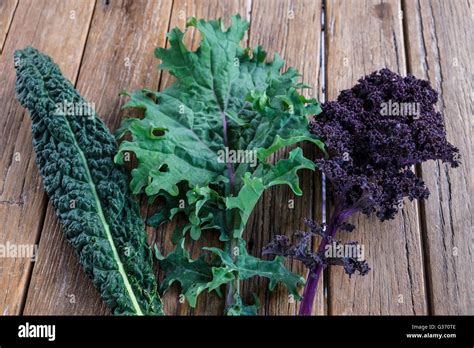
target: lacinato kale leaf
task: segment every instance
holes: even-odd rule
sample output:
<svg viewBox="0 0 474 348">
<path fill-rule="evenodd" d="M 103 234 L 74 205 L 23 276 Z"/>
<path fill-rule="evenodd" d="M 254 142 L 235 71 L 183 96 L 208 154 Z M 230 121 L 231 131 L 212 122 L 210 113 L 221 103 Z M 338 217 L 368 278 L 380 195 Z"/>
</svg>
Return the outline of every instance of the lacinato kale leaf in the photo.
<svg viewBox="0 0 474 348">
<path fill-rule="evenodd" d="M 127 177 L 121 167 L 114 164 L 113 157 L 118 149 L 114 138 L 86 101 L 81 97 L 70 82 L 62 76 L 60 69 L 51 59 L 33 48 L 29 47 L 15 52 L 15 63 L 17 71 L 16 91 L 19 102 L 29 110 L 32 122 L 33 146 L 36 153 L 36 161 L 43 180 L 44 187 L 54 207 L 68 241 L 74 248 L 84 269 L 114 314 L 133 315 L 163 315 L 161 300 L 156 291 L 156 283 L 152 267 L 152 254 L 146 240 L 146 235 L 137 204 L 129 193 Z"/>
<path fill-rule="evenodd" d="M 296 195 L 301 195 L 297 171 L 301 169 L 315 169 L 314 163 L 303 156 L 301 148 L 294 148 L 287 157 L 270 164 L 269 158 L 281 148 L 306 140 L 312 142 L 322 149 L 323 145 L 317 136 L 309 132 L 307 116 L 320 113 L 320 105 L 315 99 L 307 99 L 296 90 L 307 87 L 298 82 L 298 72 L 292 67 L 281 73 L 284 62 L 278 55 L 269 63 L 265 62 L 266 54 L 261 47 L 244 50 L 240 45 L 249 24 L 236 15 L 228 29 L 224 29 L 221 20 L 204 21 L 191 18 L 186 25 L 196 28 L 201 34 L 202 40 L 197 51 L 190 51 L 183 43 L 184 33 L 175 27 L 168 35 L 169 48 L 159 48 L 154 52 L 162 62 L 160 67 L 170 72 L 177 79 L 171 86 L 160 92 L 145 89 L 128 94 L 131 100 L 124 106 L 142 109 L 145 117 L 125 120 L 117 134 L 119 138 L 129 135 L 121 144 L 115 161 L 122 164 L 130 159 L 130 152 L 135 154 L 138 164 L 132 171 L 131 190 L 136 193 L 144 192 L 153 199 L 160 196 L 165 202 L 164 208 L 148 221 L 156 225 L 168 222 L 179 213 L 184 213 L 188 221 L 176 230 L 173 239 L 179 246 L 184 238 L 199 239 L 203 230 L 216 230 L 224 244 L 223 250 L 213 252 L 221 257 L 221 267 L 227 267 L 230 273 L 223 279 L 232 283 L 227 293 L 227 311 L 236 314 L 234 305 L 245 307 L 239 297 L 238 281 L 256 275 L 270 277 L 270 287 L 281 281 L 295 293 L 296 284 L 302 279 L 280 274 L 281 259 L 274 264 L 277 274 L 258 267 L 248 274 L 241 266 L 250 259 L 241 238 L 251 212 L 265 189 L 274 185 L 288 184 Z M 188 281 L 177 274 L 168 263 L 166 269 L 188 289 Z M 254 265 L 268 265 L 261 260 Z M 193 267 L 197 265 L 195 261 L 188 264 Z M 173 253 L 168 258 L 175 258 L 177 254 Z"/>
</svg>

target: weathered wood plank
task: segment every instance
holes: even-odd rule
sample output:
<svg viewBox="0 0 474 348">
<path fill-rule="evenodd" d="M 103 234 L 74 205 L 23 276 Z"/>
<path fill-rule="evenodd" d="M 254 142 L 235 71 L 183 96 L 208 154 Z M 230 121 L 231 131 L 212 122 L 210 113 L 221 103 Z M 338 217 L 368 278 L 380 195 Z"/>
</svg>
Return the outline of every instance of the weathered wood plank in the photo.
<svg viewBox="0 0 474 348">
<path fill-rule="evenodd" d="M 192 16 L 201 19 L 212 19 L 223 18 L 225 25 L 229 25 L 231 15 L 238 13 L 244 18 L 248 18 L 247 14 L 250 9 L 250 1 L 244 0 L 213 0 L 209 1 L 187 0 L 174 0 L 170 28 L 178 27 L 183 31 L 185 28 L 186 19 Z M 193 314 L 202 315 L 222 315 L 224 310 L 224 299 L 217 296 L 214 292 L 201 294 L 196 305 L 196 308 L 192 309 L 186 302 L 179 303 L 180 289 L 176 282 L 166 293 L 163 298 L 165 305 L 165 312 L 171 315 L 189 315 Z M 175 248 L 171 241 L 171 235 L 176 226 L 175 222 L 163 227 L 157 228 L 156 241 L 162 252 L 166 255 Z M 217 233 L 204 233 L 200 241 L 190 243 L 191 256 L 196 257 L 202 253 L 201 247 L 212 245 L 218 246 L 219 244 Z M 186 34 L 184 40 L 187 46 L 195 50 L 199 45 L 200 37 L 194 28 L 190 28 Z M 160 90 L 164 89 L 172 83 L 175 79 L 168 73 L 163 71 L 160 86 Z M 163 274 L 159 274 L 162 280 Z"/>
<path fill-rule="evenodd" d="M 157 85 L 159 76 L 156 66 L 156 61 L 153 54 L 154 47 L 164 45 L 172 4 L 171 0 L 158 0 L 148 1 L 125 0 L 109 2 L 97 1 L 84 53 L 77 85 L 78 90 L 86 99 L 94 104 L 94 108 L 113 132 L 119 124 L 121 117 L 120 108 L 124 101 L 118 95 L 121 90 L 130 90 Z M 67 243 L 51 205 L 49 203 L 40 245 L 40 257 L 34 270 L 25 308 L 25 314 L 87 315 L 94 314 L 109 314 L 108 310 L 82 269 L 72 248 Z"/>
<path fill-rule="evenodd" d="M 406 201 L 404 209 L 394 220 L 382 223 L 374 217 L 368 218 L 360 214 L 351 221 L 356 225 L 356 231 L 349 236 L 337 235 L 343 240 L 358 240 L 365 248 L 365 256 L 372 269 L 367 276 L 354 276 L 350 279 L 340 268 L 333 267 L 330 271 L 329 291 L 329 314 L 427 314 L 419 217 L 417 204 Z M 387 67 L 401 74 L 405 74 L 406 68 L 401 15 L 401 5 L 399 1 L 370 1 L 328 1 L 326 13 L 327 35 L 327 78 L 328 100 L 334 100 L 340 91 L 351 87 L 362 76 L 380 68 Z"/>
<path fill-rule="evenodd" d="M 42 227 L 46 206 L 46 199 L 32 153 L 31 126 L 30 120 L 25 111 L 15 99 L 15 74 L 13 58 L 13 51 L 31 44 L 51 56 L 62 65 L 65 76 L 75 82 L 94 5 L 92 1 L 21 1 L 16 9 L 10 30 L 14 34 L 8 36 L 4 46 L 4 53 L 0 58 L 0 107 L 2 114 L 0 121 L 1 136 L 0 141 L 0 150 L 2 154 L 0 165 L 0 220 L 2 224 L 0 235 L 0 245 L 33 245 L 37 243 Z M 33 265 L 29 258 L 0 258 L 0 314 L 20 314 Z"/>
<path fill-rule="evenodd" d="M 474 35 L 473 15 L 474 1 L 405 1 L 404 6 L 408 47 L 408 62 L 409 72 L 420 78 L 427 78 L 439 93 L 438 109 L 444 114 L 448 140 L 460 149 L 462 164 L 459 168 L 453 169 L 446 165 L 430 162 L 422 165 L 422 175 L 431 192 L 430 198 L 422 204 L 421 208 L 427 222 L 423 227 L 426 260 L 430 301 L 430 313 L 437 315 L 445 315 L 474 314 L 474 309 L 472 289 L 474 275 L 472 271 L 473 258 L 472 229 L 473 224 L 472 201 L 472 119 L 474 111 L 474 81 L 473 77 Z"/>
<path fill-rule="evenodd" d="M 16 9 L 18 4 L 18 0 L 0 0 L 0 56 L 2 55 L 4 43 L 6 38 Z"/>
<path fill-rule="evenodd" d="M 297 68 L 302 75 L 302 82 L 312 86 L 313 90 L 305 90 L 304 95 L 320 99 L 320 47 L 321 25 L 321 1 L 306 0 L 302 1 L 284 0 L 261 0 L 253 2 L 250 32 L 250 46 L 262 45 L 268 53 L 268 59 L 273 59 L 273 54 L 277 51 L 286 62 L 285 70 L 289 65 Z M 253 242 L 253 247 L 249 249 L 252 254 L 260 256 L 263 248 L 277 234 L 285 234 L 293 238 L 296 230 L 305 230 L 303 218 L 312 218 L 317 221 L 321 221 L 321 179 L 318 174 L 307 171 L 303 171 L 300 176 L 303 196 L 297 197 L 287 186 L 277 186 L 264 193 L 249 223 L 246 233 L 246 238 Z M 292 315 L 297 314 L 299 302 L 294 301 L 289 295 L 287 289 L 280 285 L 272 292 L 268 291 L 268 280 L 256 278 L 246 282 L 244 293 L 250 298 L 252 292 L 256 293 L 262 301 L 260 315 Z M 323 286 L 321 286 L 315 307 L 315 314 L 325 314 L 325 300 L 323 296 Z M 286 261 L 291 270 L 305 276 L 306 270 L 302 263 Z M 306 144 L 303 147 L 308 158 L 315 158 L 314 146 Z M 274 159 L 287 157 L 290 150 L 286 149 L 277 153 Z"/>
</svg>

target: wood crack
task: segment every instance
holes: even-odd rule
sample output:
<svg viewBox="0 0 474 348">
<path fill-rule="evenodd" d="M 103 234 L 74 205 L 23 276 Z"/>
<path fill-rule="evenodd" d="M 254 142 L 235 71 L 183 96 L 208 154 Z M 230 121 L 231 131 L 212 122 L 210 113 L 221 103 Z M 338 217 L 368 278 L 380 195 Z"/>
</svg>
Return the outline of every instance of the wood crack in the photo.
<svg viewBox="0 0 474 348">
<path fill-rule="evenodd" d="M 409 230 L 407 229 L 407 225 L 409 225 L 409 221 L 407 221 L 406 213 L 403 209 L 401 212 L 402 213 L 403 223 L 403 227 L 405 239 L 405 250 L 407 262 L 407 268 L 409 279 L 410 286 L 411 304 L 412 313 L 416 315 L 415 304 L 416 302 L 414 296 L 414 286 L 413 288 L 414 283 L 411 264 L 410 263 L 411 259 L 410 254 L 408 243 L 409 237 Z"/>
<path fill-rule="evenodd" d="M 18 206 L 22 207 L 25 203 L 24 199 L 23 198 L 19 200 L 0 200 L 0 205 L 14 206 Z"/>
<path fill-rule="evenodd" d="M 423 16 L 421 10 L 421 6 L 419 0 L 416 2 L 417 6 L 416 12 L 419 16 L 420 29 L 419 27 L 419 29 L 422 46 L 420 47 L 422 50 L 422 55 L 424 59 L 424 69 L 423 69 L 426 73 L 426 75 L 429 75 L 429 71 L 430 69 L 427 54 L 426 44 L 424 35 L 424 31 Z"/>
</svg>

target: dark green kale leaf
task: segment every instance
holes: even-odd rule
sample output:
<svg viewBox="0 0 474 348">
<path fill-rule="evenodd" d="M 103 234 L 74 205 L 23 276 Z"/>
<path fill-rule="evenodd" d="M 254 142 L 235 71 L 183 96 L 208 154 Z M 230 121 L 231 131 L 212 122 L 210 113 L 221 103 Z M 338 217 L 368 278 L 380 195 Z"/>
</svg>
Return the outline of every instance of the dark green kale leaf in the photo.
<svg viewBox="0 0 474 348">
<path fill-rule="evenodd" d="M 163 315 L 161 300 L 156 291 L 156 282 L 152 267 L 152 254 L 146 240 L 146 235 L 137 204 L 129 194 L 127 177 L 121 167 L 114 164 L 113 157 L 118 149 L 114 138 L 86 101 L 81 97 L 70 82 L 62 76 L 60 69 L 50 58 L 33 48 L 29 47 L 14 53 L 17 72 L 16 90 L 18 99 L 23 106 L 29 109 L 32 122 L 33 145 L 36 153 L 36 161 L 43 180 L 45 190 L 49 196 L 68 240 L 75 250 L 84 269 L 107 304 L 115 314 L 130 315 Z"/>
</svg>

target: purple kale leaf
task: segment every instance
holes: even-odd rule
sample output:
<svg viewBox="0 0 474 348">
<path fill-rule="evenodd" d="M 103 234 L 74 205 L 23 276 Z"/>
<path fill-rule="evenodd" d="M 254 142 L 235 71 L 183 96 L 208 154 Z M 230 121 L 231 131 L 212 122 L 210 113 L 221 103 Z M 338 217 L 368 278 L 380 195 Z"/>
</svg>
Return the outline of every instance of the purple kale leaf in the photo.
<svg viewBox="0 0 474 348">
<path fill-rule="evenodd" d="M 382 69 L 363 78 L 351 89 L 342 91 L 336 100 L 322 104 L 322 113 L 313 119 L 309 126 L 312 133 L 317 134 L 326 145 L 327 156 L 319 158 L 315 161 L 318 167 L 326 176 L 332 188 L 334 209 L 327 226 L 318 226 L 314 223 L 310 223 L 311 233 L 306 233 L 293 247 L 286 237 L 279 236 L 266 248 L 265 252 L 291 257 L 301 261 L 310 268 L 300 308 L 300 315 L 310 315 L 318 281 L 323 268 L 333 264 L 342 265 L 349 275 L 355 273 L 366 274 L 369 270 L 368 263 L 349 257 L 331 259 L 324 256 L 324 252 L 330 243 L 334 243 L 334 236 L 338 230 L 352 231 L 355 227 L 345 221 L 358 211 L 368 215 L 374 213 L 383 221 L 394 218 L 399 209 L 403 207 L 403 198 L 423 200 L 429 197 L 429 191 L 422 179 L 415 174 L 413 167 L 428 160 L 440 160 L 456 168 L 460 162 L 459 150 L 447 141 L 443 117 L 435 108 L 439 95 L 427 81 L 418 79 L 411 75 L 402 77 L 388 69 Z M 318 235 L 322 238 L 316 253 L 311 248 L 313 235 Z"/>
<path fill-rule="evenodd" d="M 393 219 L 405 196 L 411 200 L 428 198 L 429 192 L 422 179 L 416 176 L 411 166 L 430 160 L 440 160 L 456 167 L 459 163 L 459 150 L 446 141 L 446 134 L 442 114 L 433 108 L 439 96 L 431 87 L 428 81 L 418 79 L 413 76 L 402 77 L 386 68 L 362 78 L 352 89 L 342 91 L 337 100 L 326 103 L 322 106 L 323 112 L 310 123 L 310 131 L 319 135 L 326 145 L 329 157 L 316 160 L 318 166 L 331 182 L 336 205 L 341 210 L 350 208 L 368 214 L 375 212 L 381 220 Z"/>
<path fill-rule="evenodd" d="M 277 235 L 273 241 L 263 248 L 263 255 L 278 255 L 300 261 L 309 269 L 313 269 L 319 266 L 325 268 L 329 265 L 334 265 L 343 266 L 345 272 L 350 276 L 358 271 L 360 275 L 366 275 L 370 269 L 366 261 L 354 256 L 338 256 L 336 251 L 348 248 L 354 249 L 358 247 L 358 242 L 349 242 L 344 244 L 328 235 L 324 224 L 318 226 L 313 220 L 305 219 L 305 224 L 310 228 L 310 232 L 302 232 L 300 231 L 296 233 L 298 239 L 295 244 L 291 244 L 289 238 L 283 235 Z M 333 243 L 325 245 L 326 250 L 319 250 L 316 252 L 311 251 L 312 237 L 319 236 Z M 333 255 L 328 254 L 328 251 L 333 251 Z M 354 225 L 347 224 L 349 227 Z"/>
</svg>

